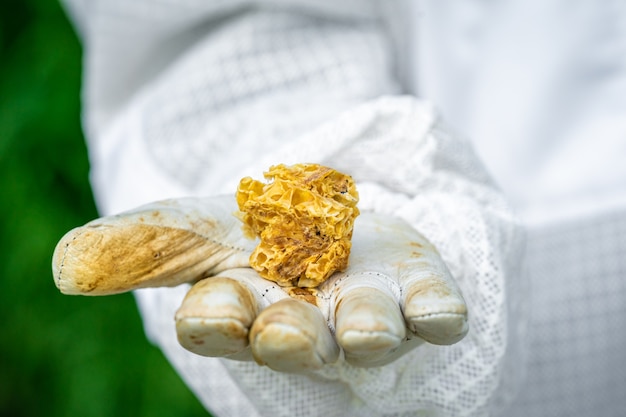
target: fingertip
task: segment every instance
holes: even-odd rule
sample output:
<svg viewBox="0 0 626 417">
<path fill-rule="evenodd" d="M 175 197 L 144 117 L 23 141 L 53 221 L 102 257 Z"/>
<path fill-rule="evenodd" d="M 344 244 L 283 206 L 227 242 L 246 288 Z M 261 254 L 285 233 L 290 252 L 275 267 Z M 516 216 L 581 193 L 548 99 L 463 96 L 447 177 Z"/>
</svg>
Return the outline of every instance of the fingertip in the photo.
<svg viewBox="0 0 626 417">
<path fill-rule="evenodd" d="M 273 304 L 261 312 L 251 328 L 249 340 L 253 356 L 258 363 L 277 371 L 294 373 L 317 370 L 329 363 L 333 363 L 339 358 L 339 349 L 330 332 L 327 323 L 318 308 L 304 301 L 287 298 Z"/>
<path fill-rule="evenodd" d="M 175 316 L 176 329 L 178 341 L 186 349 L 201 356 L 222 357 L 232 355 L 242 351 L 248 346 L 249 329 L 256 316 L 257 306 L 253 296 L 247 288 L 237 281 L 228 278 L 218 277 L 203 279 L 195 284 L 187 294 Z"/>
<path fill-rule="evenodd" d="M 406 327 L 397 301 L 389 295 L 373 288 L 364 287 L 355 289 L 343 295 L 336 308 L 336 334 L 338 342 L 344 350 L 347 361 L 360 366 L 366 366 L 370 363 L 376 363 L 397 349 L 406 337 Z"/>
<path fill-rule="evenodd" d="M 467 312 L 467 308 L 463 300 L 453 296 L 451 297 L 432 299 L 415 297 L 407 302 L 404 313 L 409 329 L 417 335 L 430 343 L 440 345 L 449 345 L 457 342 L 464 338 L 469 329 Z"/>
<path fill-rule="evenodd" d="M 417 335 L 430 343 L 438 345 L 450 345 L 458 342 L 464 338 L 468 332 L 469 328 L 466 314 L 450 313 L 433 313 L 425 316 L 413 317 L 408 319 L 410 328 Z"/>
<path fill-rule="evenodd" d="M 242 322 L 236 319 L 228 318 L 179 317 L 176 317 L 176 326 L 177 338 L 181 346 L 188 350 L 201 356 L 214 357 L 226 357 L 237 353 L 245 349 L 248 345 L 247 341 L 248 329 Z"/>
<path fill-rule="evenodd" d="M 59 241 L 54 250 L 52 258 L 52 270 L 54 282 L 59 291 L 66 295 L 100 295 L 98 289 L 98 285 L 101 280 L 102 276 L 94 272 L 91 263 L 97 250 L 93 250 L 103 238 L 97 229 L 89 229 L 83 226 L 68 231 Z"/>
<path fill-rule="evenodd" d="M 70 245 L 73 240 L 76 233 L 76 228 L 66 233 L 59 241 L 55 247 L 52 258 L 52 272 L 55 285 L 62 293 L 67 294 L 64 280 L 66 271 L 64 269 L 67 252 Z"/>
<path fill-rule="evenodd" d="M 426 276 L 406 286 L 404 293 L 406 294 L 403 303 L 403 312 L 408 326 L 411 331 L 428 342 L 439 345 L 449 345 L 460 341 L 468 333 L 468 313 L 467 306 L 460 292 L 449 276 Z"/>
</svg>

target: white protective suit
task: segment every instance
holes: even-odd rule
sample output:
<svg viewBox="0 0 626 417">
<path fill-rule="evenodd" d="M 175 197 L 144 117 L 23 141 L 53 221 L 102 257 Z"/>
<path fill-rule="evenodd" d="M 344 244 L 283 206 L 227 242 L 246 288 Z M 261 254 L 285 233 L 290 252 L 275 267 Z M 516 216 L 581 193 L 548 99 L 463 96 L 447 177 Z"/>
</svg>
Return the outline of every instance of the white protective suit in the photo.
<svg viewBox="0 0 626 417">
<path fill-rule="evenodd" d="M 207 408 L 217 416 L 405 416 L 413 415 L 626 416 L 626 256 L 626 5 L 621 2 L 547 0 L 484 2 L 387 1 L 241 0 L 224 1 L 70 0 L 67 7 L 85 44 L 85 127 L 92 166 L 92 185 L 103 216 L 158 199 L 233 192 L 242 175 L 256 176 L 273 163 L 325 162 L 355 175 L 362 197 L 362 207 L 404 217 L 437 245 L 464 292 L 470 312 L 470 332 L 464 341 L 448 348 L 424 346 L 386 367 L 366 370 L 344 366 L 331 367 L 314 375 L 283 375 L 257 365 L 196 356 L 183 350 L 176 342 L 172 318 L 185 289 L 138 290 L 137 298 L 147 331 Z M 524 275 L 518 267 L 524 253 L 519 226 L 489 176 L 510 200 L 527 226 Z M 471 139 L 475 151 L 451 130 Z"/>
</svg>

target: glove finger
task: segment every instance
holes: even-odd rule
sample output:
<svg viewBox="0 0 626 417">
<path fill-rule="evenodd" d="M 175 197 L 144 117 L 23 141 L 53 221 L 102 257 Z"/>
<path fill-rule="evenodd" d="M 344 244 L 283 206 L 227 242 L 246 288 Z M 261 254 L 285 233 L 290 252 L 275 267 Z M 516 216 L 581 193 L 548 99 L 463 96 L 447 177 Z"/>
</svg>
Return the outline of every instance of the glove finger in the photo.
<svg viewBox="0 0 626 417">
<path fill-rule="evenodd" d="M 336 334 L 337 341 L 344 351 L 346 361 L 353 365 L 363 367 L 383 365 L 393 360 L 393 354 L 406 339 L 406 327 L 397 301 L 393 296 L 375 288 L 367 287 L 360 287 L 342 295 L 336 306 L 335 316 Z"/>
<path fill-rule="evenodd" d="M 403 276 L 401 283 L 403 298 L 402 302 L 404 315 L 409 329 L 428 342 L 439 345 L 447 345 L 455 343 L 462 339 L 468 331 L 467 306 L 454 280 L 436 250 L 429 248 L 426 244 L 420 249 L 423 255 L 423 264 Z"/>
<path fill-rule="evenodd" d="M 339 349 L 329 329 L 326 321 L 318 307 L 301 300 L 290 298 L 285 298 L 271 305 L 261 312 L 255 321 L 250 332 L 250 342 L 253 356 L 258 363 L 277 371 L 296 373 L 320 369 L 326 364 L 335 362 L 339 355 Z"/>
<path fill-rule="evenodd" d="M 393 295 L 401 307 L 407 327 L 418 337 L 434 344 L 452 344 L 462 339 L 467 332 L 467 306 L 456 283 L 435 247 L 423 236 L 402 219 L 371 213 L 362 213 L 354 233 L 351 265 L 346 272 L 346 276 L 352 276 L 351 280 L 340 285 L 340 291 L 345 291 L 360 286 L 371 286 Z"/>
<path fill-rule="evenodd" d="M 186 282 L 191 282 L 229 268 L 247 266 L 249 256 L 254 246 L 254 242 L 243 237 L 240 223 L 232 214 L 235 210 L 234 199 L 226 197 L 213 197 L 204 199 L 196 198 L 170 200 L 152 203 L 118 215 L 100 218 L 68 232 L 58 243 L 54 252 L 52 266 L 56 285 L 64 294 L 102 295 L 113 294 L 146 287 L 173 286 Z"/>
<path fill-rule="evenodd" d="M 245 285 L 233 279 L 222 277 L 213 277 L 196 282 L 186 295 L 175 316 L 176 330 L 179 343 L 186 349 L 199 355 L 213 357 L 226 357 L 238 354 L 239 359 L 245 358 L 252 359 L 248 347 L 248 338 L 249 330 L 258 313 L 259 307 L 253 295 Z"/>
</svg>

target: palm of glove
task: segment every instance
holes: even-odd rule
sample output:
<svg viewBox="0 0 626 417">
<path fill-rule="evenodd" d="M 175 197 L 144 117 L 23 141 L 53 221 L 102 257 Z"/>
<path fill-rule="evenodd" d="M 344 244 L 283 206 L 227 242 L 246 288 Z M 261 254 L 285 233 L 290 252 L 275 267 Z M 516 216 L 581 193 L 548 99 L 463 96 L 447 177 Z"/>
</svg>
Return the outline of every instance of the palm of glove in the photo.
<svg viewBox="0 0 626 417">
<path fill-rule="evenodd" d="M 179 199 L 153 203 L 119 215 L 101 218 L 69 232 L 58 244 L 53 257 L 53 269 L 56 286 L 65 294 L 106 295 L 147 287 L 172 286 L 187 283 L 193 284 L 176 315 L 176 327 L 179 343 L 190 351 L 203 355 L 256 361 L 278 371 L 299 372 L 318 369 L 341 358 L 356 366 L 380 366 L 392 361 L 425 341 L 436 344 L 452 344 L 463 338 L 467 331 L 467 310 L 460 292 L 434 247 L 407 224 L 397 219 L 363 212 L 355 225 L 350 265 L 346 272 L 336 273 L 316 289 L 284 288 L 262 278 L 249 267 L 248 257 L 257 242 L 244 238 L 239 221 L 232 215 L 236 208 L 232 197 L 213 197 L 201 199 Z"/>
</svg>

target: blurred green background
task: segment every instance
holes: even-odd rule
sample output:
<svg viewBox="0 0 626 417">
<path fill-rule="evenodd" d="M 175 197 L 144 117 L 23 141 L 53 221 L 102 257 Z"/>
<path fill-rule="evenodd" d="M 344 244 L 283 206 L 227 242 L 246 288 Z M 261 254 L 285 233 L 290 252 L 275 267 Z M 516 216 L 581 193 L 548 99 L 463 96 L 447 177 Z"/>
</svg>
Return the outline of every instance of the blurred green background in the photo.
<svg viewBox="0 0 626 417">
<path fill-rule="evenodd" d="M 0 416 L 86 416 L 202 416 L 207 414 L 175 373 L 159 351 L 146 341 L 133 298 L 130 294 L 99 298 L 62 296 L 53 285 L 50 263 L 54 245 L 65 232 L 97 216 L 88 182 L 88 161 L 80 126 L 80 104 L 81 50 L 79 42 L 59 3 L 54 0 L 2 0 L 0 8 L 0 229 L 0 312 L 2 323 L 0 350 Z"/>
</svg>

